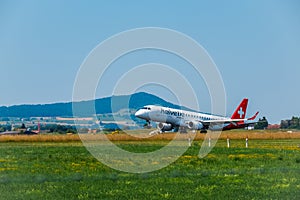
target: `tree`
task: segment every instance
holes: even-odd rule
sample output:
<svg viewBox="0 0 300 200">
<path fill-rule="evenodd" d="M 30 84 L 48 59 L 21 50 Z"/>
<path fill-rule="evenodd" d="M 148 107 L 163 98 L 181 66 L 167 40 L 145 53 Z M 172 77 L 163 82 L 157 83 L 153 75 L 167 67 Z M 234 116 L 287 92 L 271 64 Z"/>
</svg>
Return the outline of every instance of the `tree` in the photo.
<svg viewBox="0 0 300 200">
<path fill-rule="evenodd" d="M 284 129 L 300 129 L 300 118 L 298 117 L 294 117 L 294 116 L 289 120 L 281 120 L 281 128 Z"/>
<path fill-rule="evenodd" d="M 285 129 L 289 128 L 290 124 L 290 120 L 281 120 L 280 127 L 281 129 Z"/>
<path fill-rule="evenodd" d="M 266 118 L 266 117 L 261 118 L 263 119 L 260 118 L 257 123 L 254 127 L 256 129 L 264 129 L 268 127 L 268 122 Z"/>
<path fill-rule="evenodd" d="M 21 129 L 26 129 L 26 127 L 24 123 L 22 123 Z"/>
<path fill-rule="evenodd" d="M 0 132 L 2 132 L 6 131 L 6 128 L 4 126 L 0 126 Z"/>
<path fill-rule="evenodd" d="M 294 129 L 300 128 L 299 125 L 299 119 L 300 118 L 296 117 L 293 116 L 291 120 L 291 123 L 289 128 Z"/>
</svg>

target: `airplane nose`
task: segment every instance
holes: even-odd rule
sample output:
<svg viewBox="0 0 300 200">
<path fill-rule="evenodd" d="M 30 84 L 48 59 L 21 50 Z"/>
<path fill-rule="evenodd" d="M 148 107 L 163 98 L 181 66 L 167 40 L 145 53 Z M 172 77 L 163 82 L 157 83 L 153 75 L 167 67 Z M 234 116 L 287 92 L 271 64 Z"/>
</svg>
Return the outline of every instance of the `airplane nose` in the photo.
<svg viewBox="0 0 300 200">
<path fill-rule="evenodd" d="M 142 112 L 143 111 L 139 110 L 135 113 L 135 117 L 141 117 L 142 116 Z"/>
</svg>

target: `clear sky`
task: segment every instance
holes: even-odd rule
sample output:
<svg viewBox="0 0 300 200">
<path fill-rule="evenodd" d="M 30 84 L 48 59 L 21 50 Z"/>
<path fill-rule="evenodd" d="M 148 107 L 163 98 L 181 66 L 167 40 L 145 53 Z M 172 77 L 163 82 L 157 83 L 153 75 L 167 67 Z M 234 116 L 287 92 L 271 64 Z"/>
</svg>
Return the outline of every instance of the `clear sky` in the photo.
<svg viewBox="0 0 300 200">
<path fill-rule="evenodd" d="M 281 119 L 300 115 L 300 94 L 299 90 L 300 60 L 300 1 L 294 0 L 220 1 L 63 1 L 27 1 L 1 0 L 0 5 L 0 91 L 0 105 L 30 104 L 71 101 L 73 86 L 77 71 L 84 59 L 93 48 L 102 41 L 115 34 L 129 29 L 143 27 L 162 27 L 176 30 L 188 35 L 194 39 L 205 48 L 215 62 L 222 76 L 225 86 L 227 97 L 227 111 L 229 115 L 244 96 L 249 98 L 249 115 L 258 110 L 272 123 L 279 123 Z M 173 101 L 170 94 L 157 92 L 162 98 Z M 207 93 L 206 88 L 200 88 L 199 93 Z"/>
</svg>

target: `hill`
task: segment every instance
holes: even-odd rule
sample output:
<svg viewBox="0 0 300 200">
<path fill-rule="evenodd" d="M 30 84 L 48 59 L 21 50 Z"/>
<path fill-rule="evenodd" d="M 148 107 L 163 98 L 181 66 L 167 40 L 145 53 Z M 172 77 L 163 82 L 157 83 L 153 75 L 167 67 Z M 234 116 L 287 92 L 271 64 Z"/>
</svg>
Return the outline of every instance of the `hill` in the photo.
<svg viewBox="0 0 300 200">
<path fill-rule="evenodd" d="M 91 104 L 95 103 L 96 114 L 103 114 L 110 113 L 124 109 L 135 110 L 145 105 L 152 104 L 164 106 L 172 108 L 180 108 L 180 106 L 174 104 L 166 101 L 152 94 L 147 93 L 143 92 L 139 92 L 131 95 L 124 95 L 107 97 L 89 101 L 75 102 L 81 109 L 85 109 Z M 0 107 L 0 117 L 18 117 L 22 118 L 37 117 L 46 117 L 69 116 L 73 116 L 72 109 L 72 102 L 68 102 L 66 103 L 40 104 L 32 105 L 27 105 L 3 106 Z M 113 101 L 113 110 L 110 108 Z M 89 113 L 86 114 L 89 115 Z"/>
</svg>

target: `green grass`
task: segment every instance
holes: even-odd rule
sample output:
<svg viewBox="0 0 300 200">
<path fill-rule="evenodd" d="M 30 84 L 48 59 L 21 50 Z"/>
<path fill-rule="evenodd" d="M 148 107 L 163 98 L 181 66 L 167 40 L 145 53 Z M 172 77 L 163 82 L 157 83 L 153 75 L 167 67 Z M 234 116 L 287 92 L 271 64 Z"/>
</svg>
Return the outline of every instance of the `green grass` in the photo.
<svg viewBox="0 0 300 200">
<path fill-rule="evenodd" d="M 46 142 L 42 143 L 38 142 L 29 143 L 23 142 L 14 142 L 0 143 L 0 199 L 136 199 L 300 199 L 300 148 L 297 147 L 300 140 L 250 140 L 248 149 L 244 148 L 244 140 L 231 140 L 231 148 L 227 149 L 225 140 L 219 140 L 217 145 L 209 155 L 203 159 L 197 157 L 200 148 L 199 141 L 194 142 L 187 152 L 174 163 L 161 170 L 144 174 L 133 174 L 116 171 L 102 164 L 92 157 L 80 142 L 56 143 Z M 160 141 L 152 141 L 150 142 L 115 142 L 121 147 L 129 151 L 140 152 L 153 151 L 164 146 L 168 142 Z"/>
</svg>

